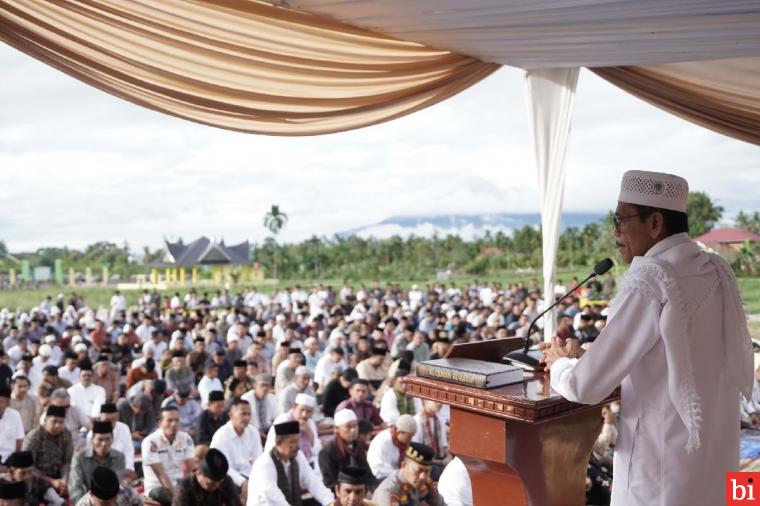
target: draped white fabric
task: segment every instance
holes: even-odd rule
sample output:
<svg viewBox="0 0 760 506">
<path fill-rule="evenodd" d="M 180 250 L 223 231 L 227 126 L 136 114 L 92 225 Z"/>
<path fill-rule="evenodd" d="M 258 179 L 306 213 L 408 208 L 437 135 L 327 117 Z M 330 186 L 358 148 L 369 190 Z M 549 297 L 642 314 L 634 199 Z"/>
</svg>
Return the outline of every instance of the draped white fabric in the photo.
<svg viewBox="0 0 760 506">
<path fill-rule="evenodd" d="M 476 57 L 486 61 L 527 68 L 544 68 L 586 66 L 642 65 L 754 56 L 760 56 L 760 2 L 753 0 L 493 0 L 288 0 L 287 5 L 399 38 Z"/>
<path fill-rule="evenodd" d="M 545 304 L 550 304 L 553 300 L 556 271 L 556 253 L 558 248 L 561 214 L 565 181 L 565 158 L 570 129 L 572 110 L 579 71 L 578 67 L 565 69 L 547 69 L 531 70 L 526 72 L 526 96 L 532 129 L 538 179 L 538 184 L 542 221 L 544 296 Z M 544 338 L 549 341 L 555 334 L 556 324 L 555 312 L 553 311 L 544 316 Z"/>
</svg>

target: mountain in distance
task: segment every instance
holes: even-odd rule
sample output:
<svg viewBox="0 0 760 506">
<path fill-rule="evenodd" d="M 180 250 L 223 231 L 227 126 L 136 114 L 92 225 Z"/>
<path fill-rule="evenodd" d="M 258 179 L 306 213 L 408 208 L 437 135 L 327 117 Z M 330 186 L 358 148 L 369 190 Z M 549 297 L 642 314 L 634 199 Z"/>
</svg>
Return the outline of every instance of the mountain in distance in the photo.
<svg viewBox="0 0 760 506">
<path fill-rule="evenodd" d="M 509 236 L 516 230 L 526 226 L 539 227 L 541 220 L 540 213 L 491 213 L 493 214 L 406 216 L 396 216 L 388 218 L 378 223 L 349 230 L 338 234 L 342 237 L 354 235 L 364 238 L 386 239 L 396 235 L 405 238 L 412 236 L 430 238 L 436 235 L 441 238 L 450 235 L 458 236 L 465 240 L 471 240 L 485 235 L 486 231 L 490 231 L 492 235 L 499 231 Z M 562 230 L 569 227 L 583 228 L 588 223 L 597 222 L 603 218 L 603 214 L 585 213 L 562 213 L 561 226 Z"/>
</svg>

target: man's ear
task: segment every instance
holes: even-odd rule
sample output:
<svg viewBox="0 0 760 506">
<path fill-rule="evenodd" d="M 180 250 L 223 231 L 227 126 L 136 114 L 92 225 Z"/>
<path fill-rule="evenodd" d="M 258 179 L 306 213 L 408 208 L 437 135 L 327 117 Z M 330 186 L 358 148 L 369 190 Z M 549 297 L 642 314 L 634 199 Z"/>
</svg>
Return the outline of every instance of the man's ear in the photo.
<svg viewBox="0 0 760 506">
<path fill-rule="evenodd" d="M 659 212 L 654 212 L 650 215 L 649 222 L 649 232 L 652 239 L 656 239 L 664 235 L 664 216 Z"/>
</svg>

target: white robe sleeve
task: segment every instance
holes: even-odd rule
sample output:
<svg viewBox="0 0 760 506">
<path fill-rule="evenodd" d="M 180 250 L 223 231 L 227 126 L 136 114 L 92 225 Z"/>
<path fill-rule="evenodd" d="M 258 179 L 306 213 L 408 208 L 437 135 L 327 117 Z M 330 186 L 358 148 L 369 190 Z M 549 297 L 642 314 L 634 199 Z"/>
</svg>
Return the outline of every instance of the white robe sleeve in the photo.
<svg viewBox="0 0 760 506">
<path fill-rule="evenodd" d="M 392 450 L 395 448 L 390 440 L 389 433 L 383 431 L 371 442 L 367 454 L 367 461 L 374 476 L 379 480 L 384 479 L 393 473 L 398 468 L 392 467 L 392 462 L 398 462 L 399 454 L 393 455 Z"/>
<path fill-rule="evenodd" d="M 324 506 L 327 506 L 334 501 L 334 495 L 323 483 L 321 478 L 309 465 L 303 453 L 299 451 L 297 457 L 299 468 L 300 483 L 302 488 L 308 490 L 311 495 Z"/>
<path fill-rule="evenodd" d="M 394 392 L 393 388 L 389 388 L 382 397 L 380 409 L 380 417 L 388 424 L 393 426 L 400 415 L 397 404 L 396 396 Z"/>
<path fill-rule="evenodd" d="M 289 504 L 277 485 L 277 474 L 270 455 L 267 453 L 261 455 L 254 464 L 252 468 L 248 483 L 248 491 L 247 506 L 289 506 Z"/>
<path fill-rule="evenodd" d="M 550 379 L 552 388 L 560 395 L 568 400 L 585 404 L 594 404 L 600 402 L 615 389 L 639 361 L 656 343 L 660 339 L 659 324 L 661 309 L 660 303 L 637 290 L 633 289 L 620 294 L 614 301 L 615 307 L 605 327 L 588 351 L 579 359 L 561 358 L 552 365 Z"/>
</svg>

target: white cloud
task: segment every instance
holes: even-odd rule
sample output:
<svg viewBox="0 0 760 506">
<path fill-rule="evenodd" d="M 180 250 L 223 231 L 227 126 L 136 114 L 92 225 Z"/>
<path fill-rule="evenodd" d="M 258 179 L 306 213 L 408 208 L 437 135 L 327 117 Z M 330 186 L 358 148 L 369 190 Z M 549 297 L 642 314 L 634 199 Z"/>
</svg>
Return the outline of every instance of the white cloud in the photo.
<svg viewBox="0 0 760 506">
<path fill-rule="evenodd" d="M 271 204 L 279 204 L 291 219 L 281 235 L 288 242 L 315 235 L 328 235 L 374 223 L 393 215 L 419 215 L 538 211 L 532 149 L 520 70 L 504 69 L 454 98 L 413 115 L 366 129 L 319 137 L 285 138 L 248 135 L 198 125 L 132 105 L 79 82 L 8 47 L 0 45 L 0 95 L 5 98 L 0 113 L 0 168 L 4 177 L 0 190 L 0 236 L 14 252 L 46 245 L 81 246 L 98 240 L 127 241 L 134 247 L 159 246 L 164 236 L 192 239 L 200 235 L 260 241 L 267 235 L 261 218 Z M 756 147 L 702 129 L 637 100 L 585 71 L 581 75 L 567 162 L 568 172 L 565 205 L 567 210 L 601 212 L 614 206 L 620 174 L 629 167 L 668 170 L 686 175 L 694 189 L 705 190 L 732 213 L 739 209 L 757 209 L 760 190 L 760 156 Z"/>
</svg>

